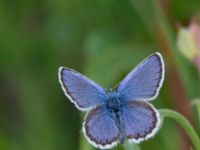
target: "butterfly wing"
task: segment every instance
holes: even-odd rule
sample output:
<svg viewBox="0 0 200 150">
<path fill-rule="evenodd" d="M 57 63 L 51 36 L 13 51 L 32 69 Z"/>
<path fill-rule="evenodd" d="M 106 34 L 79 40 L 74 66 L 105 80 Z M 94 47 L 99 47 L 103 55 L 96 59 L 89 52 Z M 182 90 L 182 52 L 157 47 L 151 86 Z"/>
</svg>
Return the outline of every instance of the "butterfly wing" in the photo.
<svg viewBox="0 0 200 150">
<path fill-rule="evenodd" d="M 131 71 L 119 85 L 117 88 L 117 90 L 120 94 L 121 95 L 121 99 L 130 101 L 133 100 L 151 100 L 157 97 L 158 93 L 163 82 L 164 76 L 164 63 L 162 57 L 159 53 L 155 53 L 147 58 L 134 69 Z"/>
<path fill-rule="evenodd" d="M 102 149 L 106 149 L 111 148 L 118 143 L 119 133 L 119 131 L 116 125 L 114 120 L 113 120 L 111 112 L 108 109 L 100 107 L 98 107 L 91 110 L 86 117 L 85 121 L 83 124 L 83 131 L 85 136 L 91 144 L 98 148 Z"/>
<path fill-rule="evenodd" d="M 105 100 L 106 93 L 105 90 L 96 83 L 92 81 L 83 75 L 73 70 L 68 68 L 60 67 L 59 70 L 59 81 L 66 96 L 75 104 L 78 109 L 83 110 L 88 110 L 98 105 L 102 104 Z"/>
<path fill-rule="evenodd" d="M 150 104 L 147 103 L 143 101 L 132 101 L 134 102 L 129 102 L 122 110 L 123 123 L 124 127 L 124 133 L 127 139 L 131 142 L 138 143 L 151 137 L 156 133 L 159 127 L 160 123 L 159 114 L 155 108 Z"/>
</svg>

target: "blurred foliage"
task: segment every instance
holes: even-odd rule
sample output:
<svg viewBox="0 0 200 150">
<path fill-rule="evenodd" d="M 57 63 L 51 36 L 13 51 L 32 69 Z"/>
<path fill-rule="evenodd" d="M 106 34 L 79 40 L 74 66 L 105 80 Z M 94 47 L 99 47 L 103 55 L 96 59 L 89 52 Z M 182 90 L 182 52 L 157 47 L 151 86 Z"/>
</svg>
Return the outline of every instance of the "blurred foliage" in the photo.
<svg viewBox="0 0 200 150">
<path fill-rule="evenodd" d="M 143 0 L 139 1 L 133 0 L 87 0 L 83 1 L 79 0 L 59 0 L 55 1 L 35 0 L 1 0 L 0 5 L 0 104 L 0 149 L 7 150 L 60 150 L 58 149 L 86 150 L 90 149 L 85 139 L 80 138 L 81 134 L 81 120 L 80 113 L 67 99 L 62 92 L 59 84 L 57 75 L 58 67 L 63 66 L 72 68 L 85 74 L 106 88 L 112 87 L 117 83 L 136 65 L 143 59 L 152 53 L 159 50 L 164 56 L 166 63 L 166 78 L 162 89 L 160 95 L 154 103 L 157 108 L 172 108 L 176 109 L 183 106 L 183 103 L 176 104 L 171 88 L 172 79 L 167 77 L 174 66 L 178 73 L 178 79 L 181 81 L 185 95 L 185 99 L 188 101 L 193 98 L 200 97 L 198 73 L 194 66 L 179 54 L 175 45 L 176 23 L 181 22 L 186 25 L 190 20 L 200 9 L 200 0 L 171 0 L 167 1 L 163 0 Z M 156 149 L 171 150 L 180 149 L 183 143 L 179 128 L 173 122 L 166 122 L 155 137 L 141 144 L 141 149 Z M 121 145 L 115 149 L 123 149 Z"/>
</svg>

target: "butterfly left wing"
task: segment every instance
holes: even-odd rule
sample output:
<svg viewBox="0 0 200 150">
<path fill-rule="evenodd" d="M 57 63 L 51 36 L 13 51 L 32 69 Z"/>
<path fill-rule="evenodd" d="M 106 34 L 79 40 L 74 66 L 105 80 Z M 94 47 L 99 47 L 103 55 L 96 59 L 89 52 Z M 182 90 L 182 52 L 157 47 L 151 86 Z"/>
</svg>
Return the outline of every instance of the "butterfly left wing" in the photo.
<svg viewBox="0 0 200 150">
<path fill-rule="evenodd" d="M 148 57 L 130 72 L 125 78 L 119 85 L 117 88 L 117 92 L 120 93 L 121 99 L 126 101 L 140 100 L 144 100 L 148 101 L 153 99 L 157 97 L 158 93 L 163 82 L 164 76 L 164 64 L 163 59 L 160 53 L 154 53 L 154 54 Z"/>
<path fill-rule="evenodd" d="M 104 107 L 96 107 L 89 112 L 85 119 L 85 121 L 83 124 L 83 131 L 86 138 L 92 145 L 98 148 L 103 149 L 108 149 L 113 147 L 114 146 L 118 143 L 119 135 L 120 134 L 118 129 L 113 118 L 112 114 L 109 110 Z"/>
<path fill-rule="evenodd" d="M 72 102 L 73 102 L 78 109 L 86 111 L 101 104 L 105 101 L 106 93 L 104 89 L 96 83 L 85 76 L 73 70 L 68 68 L 60 67 L 59 70 L 59 81 L 65 94 L 70 100 Z"/>
<path fill-rule="evenodd" d="M 142 101 L 136 101 L 132 102 L 129 102 L 126 106 L 122 108 L 122 114 L 124 130 L 125 137 L 131 142 L 138 143 L 154 136 L 157 131 L 159 128 L 160 123 L 159 114 L 155 108 L 150 104 L 146 102 Z"/>
</svg>

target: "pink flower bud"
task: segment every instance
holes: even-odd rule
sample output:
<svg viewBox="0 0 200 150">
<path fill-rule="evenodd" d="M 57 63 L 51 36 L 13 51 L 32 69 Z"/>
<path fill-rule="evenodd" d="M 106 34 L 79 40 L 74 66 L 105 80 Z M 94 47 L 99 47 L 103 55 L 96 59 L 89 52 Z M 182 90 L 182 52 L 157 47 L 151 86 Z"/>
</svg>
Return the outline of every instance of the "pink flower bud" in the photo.
<svg viewBox="0 0 200 150">
<path fill-rule="evenodd" d="M 183 55 L 188 59 L 194 63 L 198 68 L 200 71 L 200 25 L 199 25 L 194 21 L 193 20 L 189 26 L 190 27 L 184 28 L 183 27 L 179 28 L 179 29 L 177 37 L 177 44 L 178 48 Z"/>
</svg>

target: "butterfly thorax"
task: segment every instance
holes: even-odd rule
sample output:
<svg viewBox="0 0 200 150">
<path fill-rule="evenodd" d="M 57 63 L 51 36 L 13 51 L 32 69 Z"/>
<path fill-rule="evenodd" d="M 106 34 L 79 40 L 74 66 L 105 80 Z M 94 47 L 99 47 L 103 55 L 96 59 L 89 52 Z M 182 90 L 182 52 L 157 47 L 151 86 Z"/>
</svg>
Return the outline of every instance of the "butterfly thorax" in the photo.
<svg viewBox="0 0 200 150">
<path fill-rule="evenodd" d="M 112 111 L 117 112 L 118 112 L 122 104 L 119 98 L 119 94 L 116 92 L 111 90 L 107 93 L 106 106 L 106 107 Z"/>
</svg>

